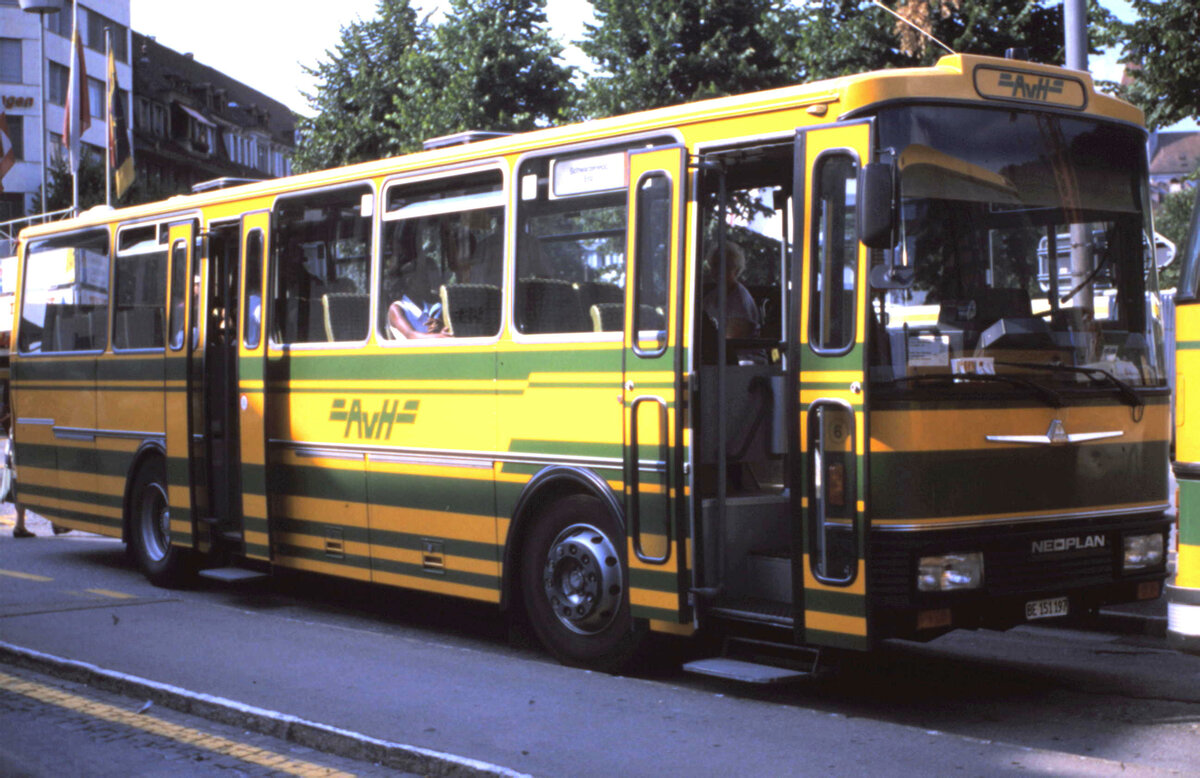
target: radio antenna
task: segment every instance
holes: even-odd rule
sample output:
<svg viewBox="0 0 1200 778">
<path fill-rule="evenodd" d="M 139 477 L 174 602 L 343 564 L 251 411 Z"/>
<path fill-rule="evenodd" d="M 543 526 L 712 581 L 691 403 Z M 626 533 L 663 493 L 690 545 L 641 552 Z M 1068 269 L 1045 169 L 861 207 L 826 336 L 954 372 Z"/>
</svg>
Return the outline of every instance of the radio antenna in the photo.
<svg viewBox="0 0 1200 778">
<path fill-rule="evenodd" d="M 878 0 L 871 0 L 872 4 L 882 9 L 903 23 L 911 27 L 921 35 L 929 39 L 947 51 L 952 55 L 957 55 L 957 52 L 927 31 L 923 29 L 911 21 L 884 5 Z"/>
</svg>

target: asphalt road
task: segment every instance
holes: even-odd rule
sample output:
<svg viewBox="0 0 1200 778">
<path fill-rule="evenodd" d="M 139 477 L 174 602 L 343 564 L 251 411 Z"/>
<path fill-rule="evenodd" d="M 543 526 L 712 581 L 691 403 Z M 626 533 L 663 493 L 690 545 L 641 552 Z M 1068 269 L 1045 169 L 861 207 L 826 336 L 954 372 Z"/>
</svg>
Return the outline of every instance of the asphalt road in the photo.
<svg viewBox="0 0 1200 778">
<path fill-rule="evenodd" d="M 685 649 L 671 642 L 656 646 L 659 660 L 634 677 L 615 677 L 560 667 L 516 634 L 489 607 L 290 575 L 239 589 L 205 584 L 180 592 L 153 588 L 128 563 L 118 542 L 75 534 L 16 541 L 0 526 L 0 642 L 400 743 L 542 776 L 736 775 L 991 775 L 1009 773 L 1057 775 L 1200 774 L 1200 659 L 1169 652 L 1158 639 L 1029 626 L 1006 633 L 954 633 L 927 645 L 897 644 L 885 653 L 844 667 L 835 675 L 784 687 L 756 688 L 690 676 L 677 670 Z"/>
</svg>

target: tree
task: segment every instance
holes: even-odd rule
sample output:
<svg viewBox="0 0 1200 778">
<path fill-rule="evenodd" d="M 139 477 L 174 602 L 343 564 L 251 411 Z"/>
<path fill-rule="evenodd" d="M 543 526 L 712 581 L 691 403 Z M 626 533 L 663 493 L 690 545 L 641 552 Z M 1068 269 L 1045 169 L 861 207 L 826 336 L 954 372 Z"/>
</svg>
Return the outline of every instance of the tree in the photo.
<svg viewBox="0 0 1200 778">
<path fill-rule="evenodd" d="M 318 80 L 317 92 L 307 97 L 316 116 L 300 120 L 298 128 L 298 145 L 292 161 L 297 170 L 313 170 L 391 156 L 419 146 L 427 120 L 419 111 L 396 111 L 396 106 L 409 106 L 424 98 L 431 79 L 431 33 L 427 19 L 420 19 L 408 0 L 379 0 L 376 18 L 354 22 L 341 30 L 341 40 L 334 50 L 326 52 L 328 60 L 305 70 Z"/>
<path fill-rule="evenodd" d="M 419 149 L 425 139 L 469 129 L 504 131 L 528 130 L 556 119 L 572 99 L 571 70 L 558 63 L 562 47 L 549 35 L 545 22 L 545 0 L 453 0 L 449 15 L 439 26 L 431 24 L 428 17 L 419 18 L 409 0 L 380 0 L 375 18 L 343 27 L 341 41 L 326 61 L 309 70 L 319 81 L 316 94 L 308 97 L 317 116 L 301 121 L 294 163 L 299 170 L 310 170 L 387 157 Z"/>
<path fill-rule="evenodd" d="M 562 45 L 549 34 L 545 12 L 545 0 L 452 0 L 449 16 L 435 31 L 435 61 L 444 78 L 437 85 L 437 115 L 447 128 L 501 131 L 523 131 L 546 125 L 562 117 L 574 96 L 571 68 L 561 64 Z"/>
<path fill-rule="evenodd" d="M 74 198 L 74 186 L 72 173 L 65 155 L 51 155 L 48 166 L 46 188 L 47 208 L 42 208 L 39 195 L 35 195 L 34 204 L 36 212 L 50 212 L 72 207 Z M 78 172 L 79 182 L 79 210 L 83 211 L 96 205 L 105 204 L 105 164 L 102 156 L 92 153 L 84 153 L 81 158 Z"/>
<path fill-rule="evenodd" d="M 1137 19 L 1130 23 L 1114 21 L 1108 25 L 1108 42 L 1122 47 L 1121 62 L 1130 65 L 1131 83 L 1120 88 L 1119 94 L 1144 110 L 1150 128 L 1163 127 L 1184 119 L 1200 116 L 1200 33 L 1200 0 L 1131 0 Z"/>
<path fill-rule="evenodd" d="M 949 52 L 908 25 L 865 0 L 813 0 L 802 5 L 802 25 L 793 54 L 794 68 L 801 79 L 810 80 L 885 68 L 930 65 Z M 1054 0 L 903 0 L 892 9 L 917 27 L 941 41 L 956 52 L 1001 56 L 1010 48 L 1025 48 L 1033 61 L 1060 64 L 1064 63 L 1064 32 L 1061 3 Z M 1090 31 L 1102 29 L 1114 18 L 1092 0 L 1088 10 Z M 1093 33 L 1089 46 L 1095 54 L 1102 39 L 1099 33 Z"/>
<path fill-rule="evenodd" d="M 592 0 L 597 24 L 588 24 L 580 48 L 597 64 L 599 71 L 586 82 L 583 112 L 592 118 L 687 102 L 706 97 L 746 92 L 791 83 L 794 78 L 784 59 L 798 15 L 780 0 Z"/>
</svg>

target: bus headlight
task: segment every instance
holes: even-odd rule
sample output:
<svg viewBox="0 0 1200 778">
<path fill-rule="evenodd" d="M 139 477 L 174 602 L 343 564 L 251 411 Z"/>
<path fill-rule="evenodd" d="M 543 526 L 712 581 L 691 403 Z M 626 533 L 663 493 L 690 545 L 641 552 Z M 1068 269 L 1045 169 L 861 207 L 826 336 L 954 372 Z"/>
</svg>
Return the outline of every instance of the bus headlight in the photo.
<svg viewBox="0 0 1200 778">
<path fill-rule="evenodd" d="M 1144 535 L 1125 536 L 1124 543 L 1123 571 L 1128 572 L 1160 566 L 1163 562 L 1164 548 L 1162 532 Z"/>
<path fill-rule="evenodd" d="M 982 553 L 974 552 L 924 557 L 920 558 L 918 567 L 917 584 L 918 590 L 924 592 L 974 589 L 982 587 L 984 575 L 984 562 Z"/>
</svg>

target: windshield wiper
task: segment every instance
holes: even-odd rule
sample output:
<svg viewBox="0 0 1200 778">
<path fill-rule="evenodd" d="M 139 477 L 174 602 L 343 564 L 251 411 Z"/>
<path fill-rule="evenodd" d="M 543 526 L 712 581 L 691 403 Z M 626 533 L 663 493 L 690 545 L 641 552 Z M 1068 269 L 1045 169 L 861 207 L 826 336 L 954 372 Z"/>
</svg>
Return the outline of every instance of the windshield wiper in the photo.
<svg viewBox="0 0 1200 778">
<path fill-rule="evenodd" d="M 1036 395 L 1052 408 L 1062 408 L 1064 404 L 1062 397 L 1055 391 L 1034 381 L 1016 376 L 968 373 L 969 374 L 937 374 L 900 377 L 889 383 L 895 384 L 906 383 L 935 383 L 947 385 L 972 381 L 1005 383 L 1013 386 L 1027 389 Z"/>
<path fill-rule="evenodd" d="M 1121 400 L 1132 408 L 1137 409 L 1145 405 L 1144 400 L 1131 385 L 1102 368 L 1094 367 L 1081 367 L 1050 363 L 1006 362 L 998 362 L 994 364 L 1028 369 L 1075 373 L 1086 376 L 1094 383 L 1106 383 L 1114 389 Z"/>
</svg>

